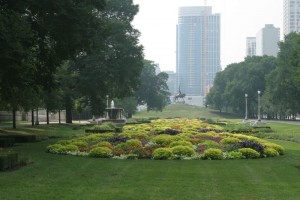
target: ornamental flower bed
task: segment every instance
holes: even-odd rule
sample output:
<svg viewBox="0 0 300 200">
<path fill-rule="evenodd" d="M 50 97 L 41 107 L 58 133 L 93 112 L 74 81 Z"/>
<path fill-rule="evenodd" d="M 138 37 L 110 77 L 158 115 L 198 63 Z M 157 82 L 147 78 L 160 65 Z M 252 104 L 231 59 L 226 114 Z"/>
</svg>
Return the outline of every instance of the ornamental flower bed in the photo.
<svg viewBox="0 0 300 200">
<path fill-rule="evenodd" d="M 250 159 L 279 156 L 284 154 L 284 148 L 281 146 L 256 137 L 239 134 L 234 134 L 226 132 L 222 132 L 222 127 L 217 125 L 213 125 L 194 119 L 174 118 L 176 119 L 159 119 L 146 124 L 124 125 L 122 133 L 115 133 L 91 134 L 69 140 L 60 140 L 55 144 L 47 146 L 47 152 L 51 153 L 104 158 L 125 159 L 155 159 L 159 160 L 174 159 L 190 160 L 193 159 L 208 159 L 212 160 L 229 159 Z"/>
</svg>

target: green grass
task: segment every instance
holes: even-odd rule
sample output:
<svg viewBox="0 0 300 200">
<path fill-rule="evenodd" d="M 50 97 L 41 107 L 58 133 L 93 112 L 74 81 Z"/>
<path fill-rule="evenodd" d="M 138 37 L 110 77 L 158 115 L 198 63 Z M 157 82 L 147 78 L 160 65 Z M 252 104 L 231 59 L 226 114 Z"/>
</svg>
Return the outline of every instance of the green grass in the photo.
<svg viewBox="0 0 300 200">
<path fill-rule="evenodd" d="M 185 117 L 193 119 L 200 118 L 212 119 L 216 120 L 219 119 L 225 119 L 232 118 L 236 117 L 236 116 L 229 114 L 221 113 L 217 111 L 206 108 L 199 107 L 195 106 L 186 105 L 182 105 L 178 104 L 180 105 L 170 105 L 165 108 L 162 112 L 158 111 L 148 111 L 150 112 L 145 111 L 139 112 L 134 115 L 135 118 L 140 118 L 145 117 L 143 118 L 156 117 L 164 118 L 177 117 Z"/>
<path fill-rule="evenodd" d="M 56 142 L 59 138 L 54 138 L 34 143 L 18 144 L 12 149 L 18 152 L 21 159 L 26 159 L 33 163 L 14 171 L 8 172 L 0 172 L 0 196 L 1 200 L 29 199 L 33 200 L 48 199 L 83 199 L 128 199 L 147 200 L 168 199 L 172 200 L 208 199 L 229 200 L 236 199 L 253 200 L 263 199 L 294 200 L 299 199 L 300 193 L 299 187 L 300 183 L 300 144 L 295 142 L 280 140 L 269 140 L 285 147 L 287 153 L 281 157 L 249 160 L 223 160 L 219 161 L 199 160 L 187 161 L 169 160 L 165 161 L 147 160 L 122 160 L 104 159 L 51 154 L 44 152 L 47 146 Z M 79 126 L 61 125 L 43 125 L 36 128 L 24 127 L 17 129 L 24 132 L 31 132 L 41 135 L 46 135 L 65 137 L 73 137 L 84 134 L 84 128 Z M 300 126 L 294 126 L 287 124 L 270 123 L 270 125 L 276 134 L 294 133 L 298 138 L 300 131 Z M 210 114 L 203 116 L 199 112 L 199 117 L 212 118 Z"/>
<path fill-rule="evenodd" d="M 15 147 L 22 157 L 28 157 L 33 163 L 14 171 L 0 174 L 0 185 L 1 199 L 142 199 L 189 199 L 299 199 L 300 170 L 295 167 L 300 165 L 300 149 L 299 144 L 285 141 L 271 141 L 283 145 L 287 150 L 286 155 L 281 157 L 252 160 L 196 161 L 165 161 L 143 160 L 126 160 L 94 159 L 86 157 L 80 157 L 56 155 L 45 153 L 45 147 L 54 142 L 54 138 L 46 141 L 32 144 L 23 144 Z"/>
</svg>

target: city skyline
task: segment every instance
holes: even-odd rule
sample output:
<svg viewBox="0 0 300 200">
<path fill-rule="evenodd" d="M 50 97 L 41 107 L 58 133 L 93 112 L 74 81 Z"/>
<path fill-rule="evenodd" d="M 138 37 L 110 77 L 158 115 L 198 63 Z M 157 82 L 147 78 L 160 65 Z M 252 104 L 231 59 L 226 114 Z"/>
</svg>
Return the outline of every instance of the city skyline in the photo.
<svg viewBox="0 0 300 200">
<path fill-rule="evenodd" d="M 176 70 L 178 79 L 177 80 L 177 88 L 181 88 L 185 92 L 187 96 L 206 96 L 213 83 L 216 73 L 220 71 L 220 13 L 212 13 L 212 7 L 208 6 L 195 6 L 191 7 L 180 7 L 178 16 L 177 33 L 177 66 Z"/>
<path fill-rule="evenodd" d="M 257 32 L 267 24 L 273 24 L 282 30 L 283 24 L 283 0 L 223 0 L 208 0 L 207 6 L 212 6 L 214 13 L 221 13 L 221 66 L 223 69 L 229 64 L 243 61 L 246 47 L 245 40 L 246 37 L 255 36 Z M 140 42 L 144 47 L 145 58 L 158 63 L 162 71 L 176 71 L 176 28 L 178 12 L 179 7 L 190 6 L 203 6 L 203 0 L 166 0 L 162 1 L 154 0 L 133 0 L 134 4 L 139 4 L 140 10 L 133 23 L 134 27 L 141 32 Z M 281 30 L 281 40 L 283 34 Z"/>
</svg>

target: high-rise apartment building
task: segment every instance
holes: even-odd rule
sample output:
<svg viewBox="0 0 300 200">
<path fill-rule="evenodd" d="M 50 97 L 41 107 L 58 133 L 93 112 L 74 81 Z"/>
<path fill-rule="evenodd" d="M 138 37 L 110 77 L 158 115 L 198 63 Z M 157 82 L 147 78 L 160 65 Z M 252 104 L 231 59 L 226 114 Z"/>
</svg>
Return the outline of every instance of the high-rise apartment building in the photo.
<svg viewBox="0 0 300 200">
<path fill-rule="evenodd" d="M 285 35 L 286 35 L 291 32 L 300 32 L 300 0 L 284 0 L 284 12 L 283 16 L 284 30 L 283 30 Z"/>
<path fill-rule="evenodd" d="M 256 37 L 247 37 L 246 40 L 246 57 L 248 56 L 252 57 L 250 56 L 255 56 L 256 54 Z"/>
<path fill-rule="evenodd" d="M 263 28 L 257 33 L 256 38 L 256 55 L 259 56 L 267 55 L 270 56 L 277 56 L 277 54 L 279 50 L 278 44 L 280 40 L 280 29 L 273 26 L 275 25 L 271 24 L 266 24 L 264 28 Z"/>
<path fill-rule="evenodd" d="M 169 77 L 168 78 L 167 84 L 169 89 L 169 91 L 171 94 L 171 96 L 174 96 L 178 94 L 178 88 L 176 88 L 177 84 L 176 85 L 177 81 L 177 77 L 175 72 L 171 71 L 165 71 L 165 73 L 167 73 Z"/>
<path fill-rule="evenodd" d="M 177 28 L 177 44 L 176 59 L 177 87 L 180 88 L 181 92 L 186 94 L 188 99 L 192 102 L 196 99 L 203 99 L 200 97 L 205 97 L 213 83 L 216 73 L 221 70 L 220 61 L 220 14 L 212 14 L 212 7 L 208 6 L 199 6 L 195 7 L 180 7 L 179 12 Z M 198 101 L 197 103 L 190 103 L 198 105 Z"/>
</svg>

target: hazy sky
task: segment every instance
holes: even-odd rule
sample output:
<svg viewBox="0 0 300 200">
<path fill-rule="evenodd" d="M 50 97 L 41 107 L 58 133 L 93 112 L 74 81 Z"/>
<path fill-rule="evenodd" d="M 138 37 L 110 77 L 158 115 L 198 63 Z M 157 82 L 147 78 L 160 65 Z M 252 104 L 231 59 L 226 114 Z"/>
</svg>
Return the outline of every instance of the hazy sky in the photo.
<svg viewBox="0 0 300 200">
<path fill-rule="evenodd" d="M 221 13 L 221 65 L 223 69 L 229 64 L 236 62 L 240 62 L 244 60 L 246 49 L 246 37 L 256 36 L 256 33 L 267 24 L 272 24 L 280 29 L 282 40 L 283 24 L 283 0 L 207 0 L 207 5 L 212 7 L 213 13 Z M 133 0 L 134 4 L 139 4 L 140 10 L 136 16 L 133 23 L 134 27 L 141 32 L 140 42 L 144 47 L 145 58 L 154 62 L 159 63 L 161 70 L 166 71 L 176 71 L 176 26 L 178 19 L 178 8 L 184 6 L 204 6 L 204 0 Z"/>
</svg>

